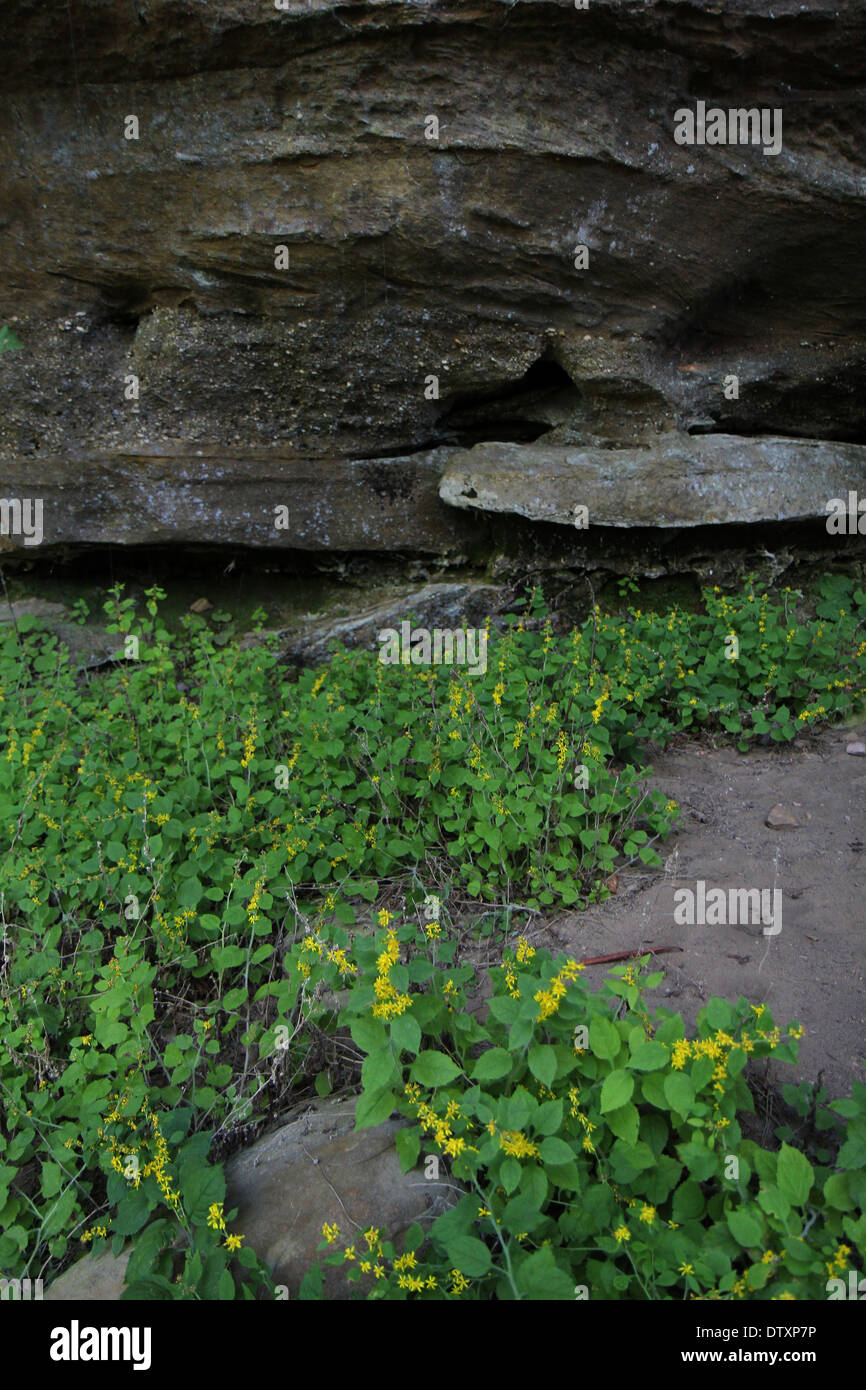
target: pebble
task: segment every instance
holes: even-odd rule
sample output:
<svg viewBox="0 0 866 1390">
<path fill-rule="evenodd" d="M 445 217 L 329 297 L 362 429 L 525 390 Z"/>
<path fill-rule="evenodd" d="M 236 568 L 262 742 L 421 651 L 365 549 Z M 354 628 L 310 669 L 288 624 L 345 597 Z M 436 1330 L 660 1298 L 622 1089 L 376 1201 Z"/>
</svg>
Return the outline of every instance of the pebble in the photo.
<svg viewBox="0 0 866 1390">
<path fill-rule="evenodd" d="M 780 804 L 773 807 L 766 818 L 765 823 L 769 828 L 798 828 L 802 823 L 798 817 L 789 809 Z"/>
<path fill-rule="evenodd" d="M 846 750 L 846 754 L 853 756 L 866 756 L 866 743 L 859 741 L 857 741 L 847 745 Z"/>
</svg>

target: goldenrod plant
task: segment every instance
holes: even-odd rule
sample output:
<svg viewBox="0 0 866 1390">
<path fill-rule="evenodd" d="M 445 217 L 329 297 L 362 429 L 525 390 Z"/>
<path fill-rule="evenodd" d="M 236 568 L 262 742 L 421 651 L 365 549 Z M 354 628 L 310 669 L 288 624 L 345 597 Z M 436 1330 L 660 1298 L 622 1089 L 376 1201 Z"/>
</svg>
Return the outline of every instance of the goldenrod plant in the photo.
<svg viewBox="0 0 866 1390">
<path fill-rule="evenodd" d="M 758 1058 L 795 1062 L 801 1025 L 777 1026 L 765 1005 L 710 999 L 688 1038 L 681 1015 L 647 1007 L 643 992 L 661 983 L 662 973 L 646 973 L 647 959 L 615 967 L 598 993 L 587 988 L 579 962 L 534 947 L 521 936 L 492 973 L 494 993 L 484 1022 L 465 1010 L 473 966 L 454 967 L 455 942 L 417 923 L 389 923 L 377 941 L 358 940 L 349 999 L 340 1019 L 365 1057 L 357 1122 L 361 1128 L 399 1112 L 408 1122 L 396 1139 L 403 1168 L 451 1178 L 464 1194 L 426 1230 L 415 1225 L 398 1254 L 383 1230 L 341 1232 L 338 1213 L 323 1229 L 324 1266 L 342 1266 L 347 1281 L 366 1299 L 627 1300 L 826 1299 L 829 1282 L 860 1266 L 866 1242 L 866 1086 L 856 1083 L 853 1099 L 822 1108 L 824 1141 L 812 1159 L 784 1141 L 774 1152 L 745 1137 L 739 1120 L 756 1108 L 743 1069 Z M 303 1298 L 321 1297 L 322 1269 L 317 1264 L 304 1281 Z M 301 946 L 295 959 L 301 975 L 327 954 Z M 842 1142 L 842 1116 L 849 1117 L 848 1137 Z"/>
<path fill-rule="evenodd" d="M 686 1042 L 679 1022 L 641 1013 L 637 979 L 621 973 L 599 998 L 587 993 L 572 964 L 513 950 L 526 915 L 605 899 L 613 873 L 632 863 L 656 866 L 678 808 L 647 787 L 650 749 L 691 728 L 750 747 L 756 739 L 784 740 L 863 706 L 866 594 L 838 576 L 820 586 L 814 618 L 796 618 L 791 593 L 773 597 L 749 581 L 738 595 L 707 591 L 698 610 L 592 612 L 575 631 L 559 635 L 535 591 L 488 637 L 486 671 L 379 661 L 376 651 L 335 650 L 330 662 L 299 674 L 282 665 L 275 638 L 243 649 L 220 610 L 168 626 L 157 586 L 139 602 L 117 585 L 104 602 L 119 654 L 107 667 L 80 673 L 55 635 L 29 614 L 0 629 L 0 1267 L 7 1277 L 50 1277 L 80 1250 L 136 1244 L 128 1275 L 132 1297 L 251 1298 L 270 1289 L 268 1273 L 234 1227 L 218 1156 L 263 1114 L 335 1088 L 358 1089 L 360 1125 L 399 1109 L 413 1122 L 397 1142 L 404 1161 L 414 1161 L 431 1134 L 469 1192 L 436 1236 L 424 1296 L 442 1295 L 442 1277 L 472 1296 L 514 1297 L 589 1280 L 596 1296 L 758 1295 L 815 1287 L 816 1259 L 839 1262 L 861 1228 L 864 1115 L 861 1091 L 834 1111 L 850 1128 L 839 1155 L 802 1162 L 737 1145 L 742 1174 L 732 1186 L 713 1166 L 730 1147 L 738 1108 L 748 1108 L 746 1033 L 757 1055 L 787 1055 L 772 1023 L 713 1000 L 697 1038 Z M 455 942 L 476 928 L 503 960 L 487 1022 L 464 1010 L 468 965 Z M 344 1051 L 349 1023 L 359 1065 L 322 1062 L 329 1038 Z M 382 1267 L 395 1297 L 411 1268 Z M 589 1045 L 574 1051 L 569 1029 L 588 1020 Z M 348 989 L 352 1005 L 340 1023 L 334 998 Z"/>
</svg>

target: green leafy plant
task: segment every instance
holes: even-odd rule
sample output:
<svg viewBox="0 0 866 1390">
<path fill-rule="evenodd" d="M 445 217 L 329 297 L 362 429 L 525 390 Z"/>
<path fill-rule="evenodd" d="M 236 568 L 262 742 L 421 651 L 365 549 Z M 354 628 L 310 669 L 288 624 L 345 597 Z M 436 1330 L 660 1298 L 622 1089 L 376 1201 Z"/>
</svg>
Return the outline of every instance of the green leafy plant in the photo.
<svg viewBox="0 0 866 1390">
<path fill-rule="evenodd" d="M 155 585 L 138 601 L 117 585 L 104 604 L 119 656 L 107 669 L 78 672 L 58 639 L 31 615 L 0 628 L 0 1265 L 9 1278 L 54 1271 L 86 1243 L 136 1239 L 130 1282 L 164 1297 L 229 1296 L 228 1274 L 246 1297 L 267 1277 L 206 1214 L 223 1200 L 210 1156 L 266 1110 L 357 1081 L 355 1068 L 337 1063 L 337 1002 L 318 999 L 319 986 L 338 996 L 361 978 L 388 1003 L 424 983 L 431 961 L 395 962 L 386 974 L 375 969 L 371 918 L 382 899 L 400 893 L 414 912 L 433 893 L 453 920 L 510 940 L 523 913 L 606 898 L 610 873 L 632 862 L 655 863 L 678 809 L 645 786 L 649 750 L 690 727 L 748 746 L 766 730 L 779 739 L 849 712 L 862 701 L 865 595 L 853 582 L 833 578 L 822 587 L 815 619 L 795 620 L 790 594 L 777 602 L 751 585 L 732 598 L 708 590 L 700 612 L 593 614 L 570 634 L 557 634 L 537 592 L 489 639 L 487 671 L 472 677 L 458 667 L 385 666 L 373 652 L 338 650 L 321 669 L 296 674 L 281 664 L 276 638 L 241 650 L 221 613 L 186 616 L 177 631 L 163 619 L 163 591 Z M 369 1082 L 381 1060 L 364 1065 L 361 1116 L 381 1114 L 388 1092 Z M 168 1191 L 160 1184 L 155 1123 L 164 1139 Z M 450 1026 L 472 1033 L 474 1020 L 444 1006 Z M 727 660 L 725 640 L 738 633 L 738 660 Z M 395 1041 L 411 1024 L 394 1015 Z M 272 1068 L 275 1049 L 282 1053 L 278 1085 Z"/>
<path fill-rule="evenodd" d="M 493 994 L 485 1021 L 467 1013 L 464 990 L 473 968 L 450 966 L 453 945 L 410 925 L 387 929 L 377 943 L 357 942 L 358 973 L 341 1018 L 365 1057 L 357 1122 L 360 1129 L 399 1111 L 408 1122 L 396 1141 L 404 1171 L 432 1156 L 465 1191 L 426 1233 L 414 1227 L 401 1254 L 375 1228 L 338 1250 L 339 1226 L 324 1226 L 325 1265 L 340 1265 L 368 1299 L 648 1299 L 825 1298 L 829 1282 L 855 1266 L 866 1244 L 866 1086 L 857 1083 L 853 1099 L 833 1103 L 834 1115 L 849 1117 L 848 1136 L 836 1156 L 816 1165 L 785 1141 L 773 1152 L 744 1137 L 738 1117 L 755 1109 L 743 1071 L 750 1059 L 796 1060 L 799 1025 L 782 1032 L 764 1007 L 712 998 L 698 1016 L 696 1037 L 686 1038 L 682 1017 L 663 1008 L 649 1014 L 642 992 L 660 983 L 662 974 L 641 976 L 642 963 L 616 967 L 598 994 L 585 988 L 579 963 L 532 948 L 524 937 L 493 973 Z M 318 1297 L 321 1273 L 310 1272 L 304 1296 Z"/>
</svg>

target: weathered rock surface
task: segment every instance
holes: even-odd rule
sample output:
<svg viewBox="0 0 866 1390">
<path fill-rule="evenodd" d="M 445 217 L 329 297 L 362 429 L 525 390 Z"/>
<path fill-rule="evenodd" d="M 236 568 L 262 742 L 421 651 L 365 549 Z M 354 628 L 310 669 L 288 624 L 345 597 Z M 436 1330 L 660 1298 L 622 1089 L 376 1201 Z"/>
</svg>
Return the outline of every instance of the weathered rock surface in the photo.
<svg viewBox="0 0 866 1390">
<path fill-rule="evenodd" d="M 291 450 L 253 450 L 234 456 L 212 447 L 194 448 L 176 443 L 135 453 L 111 453 L 86 457 L 80 453 L 14 461 L 0 470 L 7 494 L 42 498 L 43 554 L 73 544 L 163 545 L 171 541 L 306 551 L 328 550 L 446 552 L 470 545 L 479 528 L 444 505 L 437 496 L 440 477 L 451 450 L 436 451 L 415 457 L 362 460 L 292 454 Z M 0 552 L 18 550 L 32 560 L 35 552 L 20 536 L 0 536 Z"/>
<path fill-rule="evenodd" d="M 282 654 L 300 662 L 311 663 L 326 659 L 334 640 L 348 647 L 364 646 L 374 651 L 378 644 L 378 632 L 390 628 L 400 631 L 401 623 L 412 617 L 413 627 L 457 629 L 465 621 L 468 626 L 483 627 L 486 619 L 505 609 L 507 590 L 494 585 L 473 583 L 433 583 L 395 595 L 350 617 L 323 618 L 314 614 L 303 623 L 290 629 L 275 630 L 280 638 L 279 648 Z M 250 634 L 240 641 L 242 646 L 254 645 L 267 633 Z"/>
<path fill-rule="evenodd" d="M 354 1103 L 339 1100 L 317 1106 L 313 1112 L 269 1135 L 225 1165 L 231 1205 L 239 1207 L 234 1226 L 270 1266 L 276 1283 L 285 1285 L 292 1296 L 315 1257 L 323 1222 L 336 1223 L 350 1240 L 373 1225 L 398 1244 L 414 1221 L 429 1222 L 452 1202 L 458 1190 L 450 1180 L 426 1181 L 421 1168 L 403 1175 L 393 1141 L 401 1122 L 392 1121 L 368 1130 L 354 1132 Z M 331 1298 L 347 1297 L 348 1286 L 338 1271 L 328 1270 L 325 1281 Z"/>
<path fill-rule="evenodd" d="M 78 670 L 96 667 L 114 659 L 123 659 L 123 641 L 97 624 L 82 625 L 74 621 L 71 611 L 63 604 L 30 597 L 8 602 L 0 598 L 0 624 L 19 624 L 24 618 L 31 618 L 46 626 L 58 639 L 59 643 L 68 650 L 71 663 Z"/>
<path fill-rule="evenodd" d="M 34 0 L 6 0 L 0 18 L 5 98 L 0 117 L 0 323 L 10 323 L 24 348 L 4 353 L 0 370 L 0 494 L 52 498 L 54 535 L 140 544 L 162 537 L 280 547 L 290 541 L 267 526 L 274 487 L 310 494 L 297 502 L 298 547 L 445 550 L 458 541 L 460 519 L 436 508 L 432 450 L 490 442 L 633 450 L 669 433 L 771 435 L 865 443 L 866 201 L 863 197 L 865 10 L 824 0 L 722 0 L 595 0 L 582 12 L 569 0 L 287 0 L 284 11 L 260 0 L 75 1 L 60 30 L 54 10 Z M 675 111 L 697 103 L 782 110 L 783 151 L 772 157 L 753 145 L 682 146 L 673 141 Z M 409 489 L 396 504 L 364 481 L 362 458 L 398 463 Z M 575 269 L 576 246 L 589 249 L 588 268 Z M 284 465 L 299 454 L 312 457 L 306 471 Z M 138 139 L 126 139 L 129 115 L 138 118 Z M 197 466 L 184 450 L 211 450 Z"/>
<path fill-rule="evenodd" d="M 455 452 L 444 472 L 439 496 L 454 507 L 513 513 L 534 520 L 576 524 L 576 508 L 586 507 L 589 525 L 682 527 L 741 522 L 756 522 L 827 517 L 827 502 L 836 498 L 847 504 L 848 490 L 866 490 L 866 447 L 776 438 L 745 439 L 728 435 L 694 437 L 672 434 L 641 450 L 579 450 L 546 445 L 480 444 L 468 452 Z M 584 512 L 577 517 L 587 525 Z"/>
<path fill-rule="evenodd" d="M 315 1261 L 323 1223 L 337 1224 L 348 1242 L 372 1225 L 398 1245 L 413 1222 L 427 1223 L 447 1208 L 458 1191 L 450 1180 L 426 1180 L 421 1169 L 403 1175 L 393 1140 L 401 1122 L 395 1120 L 355 1133 L 353 1100 L 320 1101 L 310 1112 L 273 1132 L 226 1162 L 227 1191 L 225 1209 L 239 1208 L 232 1226 L 271 1268 L 276 1285 L 284 1285 L 289 1297 L 296 1296 L 303 1276 Z M 109 1252 L 96 1259 L 86 1255 L 45 1289 L 45 1300 L 117 1300 L 122 1292 L 129 1250 L 115 1259 Z M 350 1287 L 337 1269 L 324 1271 L 327 1297 L 345 1300 Z"/>
</svg>

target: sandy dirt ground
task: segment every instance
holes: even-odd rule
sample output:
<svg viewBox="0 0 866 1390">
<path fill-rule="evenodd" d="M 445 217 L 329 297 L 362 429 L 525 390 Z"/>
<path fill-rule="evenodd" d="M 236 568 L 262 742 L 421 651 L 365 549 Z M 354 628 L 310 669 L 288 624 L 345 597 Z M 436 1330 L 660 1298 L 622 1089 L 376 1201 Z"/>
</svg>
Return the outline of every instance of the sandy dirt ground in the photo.
<svg viewBox="0 0 866 1390">
<path fill-rule="evenodd" d="M 767 1079 L 778 1083 L 822 1078 L 830 1099 L 849 1094 L 853 1080 L 866 1081 L 866 757 L 846 754 L 846 746 L 865 737 L 862 723 L 782 747 L 761 748 L 743 756 L 735 748 L 690 742 L 655 757 L 651 782 L 680 804 L 683 814 L 679 829 L 662 848 L 665 869 L 648 872 L 642 865 L 617 875 L 617 893 L 605 903 L 546 922 L 537 935 L 581 958 L 640 947 L 681 946 L 683 952 L 658 957 L 666 979 L 647 998 L 681 1013 L 690 1027 L 699 1009 L 714 993 L 734 1001 L 742 994 L 753 1004 L 766 1003 L 780 1027 L 796 1020 L 805 1028 L 797 1065 L 774 1064 Z M 710 889 L 781 889 L 781 932 L 766 936 L 761 922 L 679 925 L 675 920 L 675 891 L 688 888 L 696 894 L 699 879 Z M 764 823 L 776 806 L 783 806 L 800 825 L 773 829 Z M 601 983 L 605 966 L 587 969 L 587 979 Z"/>
</svg>

